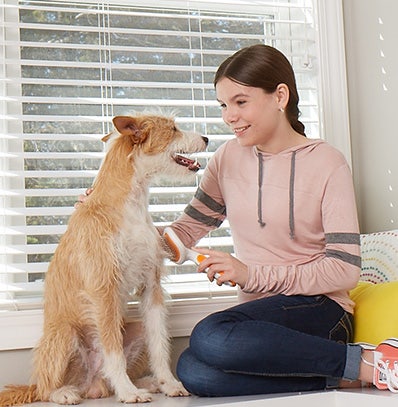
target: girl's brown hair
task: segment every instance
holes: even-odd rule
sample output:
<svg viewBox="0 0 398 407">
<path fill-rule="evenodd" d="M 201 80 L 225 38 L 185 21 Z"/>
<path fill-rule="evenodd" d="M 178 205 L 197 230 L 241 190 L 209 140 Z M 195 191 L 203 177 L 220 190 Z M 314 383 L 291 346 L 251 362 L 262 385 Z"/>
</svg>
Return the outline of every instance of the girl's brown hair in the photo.
<svg viewBox="0 0 398 407">
<path fill-rule="evenodd" d="M 246 86 L 261 88 L 267 93 L 273 93 L 279 84 L 283 83 L 287 85 L 289 89 L 289 100 L 285 110 L 287 119 L 295 131 L 305 136 L 305 126 L 299 119 L 300 112 L 298 106 L 299 99 L 294 72 L 290 63 L 286 57 L 279 51 L 275 48 L 262 44 L 258 44 L 241 49 L 237 52 L 228 58 L 219 66 L 214 79 L 214 87 L 220 79 L 224 77 Z"/>
</svg>

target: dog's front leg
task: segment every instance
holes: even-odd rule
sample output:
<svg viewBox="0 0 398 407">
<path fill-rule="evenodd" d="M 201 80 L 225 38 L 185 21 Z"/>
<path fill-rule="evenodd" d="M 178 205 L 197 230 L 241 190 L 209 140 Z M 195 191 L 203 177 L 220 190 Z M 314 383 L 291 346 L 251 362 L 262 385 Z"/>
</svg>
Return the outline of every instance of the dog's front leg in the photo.
<svg viewBox="0 0 398 407">
<path fill-rule="evenodd" d="M 168 396 L 174 397 L 179 396 L 188 396 L 189 394 L 180 382 L 175 379 L 170 369 L 170 344 L 167 323 L 167 313 L 163 291 L 159 281 L 154 280 L 146 286 L 141 299 L 141 309 L 145 328 L 147 335 L 149 358 L 151 369 L 159 385 L 160 390 Z"/>
<path fill-rule="evenodd" d="M 117 292 L 110 294 L 112 288 L 108 288 L 107 292 L 98 303 L 97 308 L 98 314 L 97 316 L 100 339 L 103 347 L 103 374 L 109 381 L 115 392 L 117 399 L 122 402 L 129 403 L 138 403 L 151 401 L 153 396 L 145 389 L 139 389 L 132 383 L 127 374 L 127 365 L 125 356 L 123 350 L 123 337 L 122 332 L 123 320 L 121 311 L 122 307 L 118 300 Z"/>
</svg>

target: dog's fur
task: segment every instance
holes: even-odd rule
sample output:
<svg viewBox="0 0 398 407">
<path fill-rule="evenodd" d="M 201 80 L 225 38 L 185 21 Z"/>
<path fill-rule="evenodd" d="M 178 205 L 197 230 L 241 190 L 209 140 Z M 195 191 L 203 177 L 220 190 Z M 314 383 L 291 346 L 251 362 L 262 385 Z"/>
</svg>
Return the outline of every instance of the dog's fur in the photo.
<svg viewBox="0 0 398 407">
<path fill-rule="evenodd" d="M 195 133 L 186 133 L 179 130 L 172 118 L 154 115 L 116 116 L 113 121 L 116 131 L 105 137 L 110 146 L 93 186 L 93 191 L 71 216 L 67 230 L 60 242 L 52 260 L 45 280 L 43 336 L 34 351 L 34 363 L 33 384 L 28 386 L 9 386 L 0 393 L 0 406 L 6 406 L 41 401 L 49 401 L 61 404 L 76 404 L 85 398 L 106 397 L 114 393 L 119 401 L 130 403 L 151 401 L 151 392 L 159 390 L 169 396 L 187 396 L 187 392 L 173 376 L 169 367 L 169 341 L 166 323 L 167 316 L 161 282 L 164 271 L 165 250 L 160 235 L 153 225 L 148 209 L 149 182 L 158 175 L 186 178 L 192 171 L 173 160 L 173 154 L 203 151 L 208 140 Z M 141 333 L 139 324 L 130 325 L 126 331 L 125 318 L 126 305 L 133 291 L 139 297 L 142 316 Z M 137 388 L 131 381 L 142 375 L 148 364 L 153 380 L 145 381 L 150 388 Z"/>
</svg>

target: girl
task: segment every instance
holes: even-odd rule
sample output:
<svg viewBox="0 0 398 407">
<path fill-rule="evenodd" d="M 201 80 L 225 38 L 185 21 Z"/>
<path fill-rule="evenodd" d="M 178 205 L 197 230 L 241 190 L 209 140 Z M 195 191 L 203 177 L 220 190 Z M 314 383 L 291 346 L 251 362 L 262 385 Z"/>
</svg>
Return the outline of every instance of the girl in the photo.
<svg viewBox="0 0 398 407">
<path fill-rule="evenodd" d="M 203 396 L 224 396 L 315 390 L 374 381 L 377 387 L 398 390 L 398 372 L 390 355 L 386 361 L 388 351 L 398 360 L 398 340 L 390 340 L 380 345 L 376 350 L 349 343 L 353 333 L 353 304 L 347 292 L 356 286 L 360 273 L 360 238 L 351 172 L 342 154 L 322 140 L 306 139 L 303 124 L 299 121 L 298 96 L 293 69 L 284 55 L 273 47 L 259 44 L 241 50 L 224 61 L 216 73 L 214 83 L 223 119 L 236 136 L 218 149 L 206 168 L 198 190 L 182 216 L 171 226 L 188 248 L 211 230 L 219 226 L 228 217 L 233 239 L 236 257 L 225 253 L 201 248 L 200 252 L 208 256 L 198 267 L 199 272 L 207 271 L 210 281 L 222 270 L 217 285 L 231 279 L 239 285 L 238 293 L 241 304 L 230 309 L 210 315 L 198 324 L 192 332 L 189 348 L 184 351 L 178 362 L 177 374 L 190 393 Z"/>
</svg>

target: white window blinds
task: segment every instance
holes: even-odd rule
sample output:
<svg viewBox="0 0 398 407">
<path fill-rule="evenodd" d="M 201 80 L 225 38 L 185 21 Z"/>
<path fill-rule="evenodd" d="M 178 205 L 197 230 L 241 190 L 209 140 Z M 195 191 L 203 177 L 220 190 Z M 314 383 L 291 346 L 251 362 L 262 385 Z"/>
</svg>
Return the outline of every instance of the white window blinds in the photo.
<svg viewBox="0 0 398 407">
<path fill-rule="evenodd" d="M 313 2 L 308 0 L 276 1 L 157 1 L 155 5 L 147 1 L 53 1 L 3 0 L 1 4 L 1 21 L 0 44 L 1 62 L 0 92 L 1 102 L 0 139 L 1 147 L 0 244 L 0 310 L 16 310 L 40 307 L 44 279 L 48 264 L 67 223 L 78 195 L 91 185 L 104 153 L 100 138 L 110 130 L 112 116 L 145 111 L 158 107 L 166 111 L 174 111 L 181 128 L 200 132 L 210 139 L 208 151 L 197 155 L 203 167 L 217 147 L 233 136 L 222 122 L 212 83 L 214 73 L 221 61 L 241 47 L 260 42 L 275 46 L 289 58 L 295 68 L 301 101 L 300 106 L 308 137 L 319 137 L 320 121 L 317 85 L 319 76 Z M 201 170 L 195 183 L 187 185 L 164 184 L 151 187 L 150 211 L 156 225 L 165 225 L 177 218 L 191 198 L 200 180 Z M 235 294 L 235 290 L 211 284 L 189 264 L 177 266 L 167 261 L 171 276 L 164 284 L 174 298 L 192 298 Z M 227 223 L 210 235 L 200 244 L 232 252 L 232 244 Z"/>
</svg>

